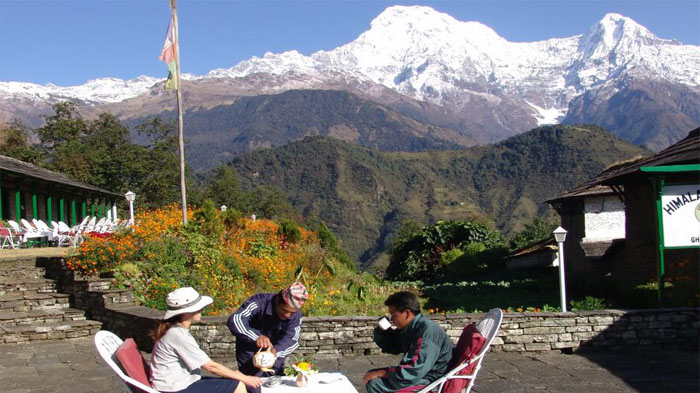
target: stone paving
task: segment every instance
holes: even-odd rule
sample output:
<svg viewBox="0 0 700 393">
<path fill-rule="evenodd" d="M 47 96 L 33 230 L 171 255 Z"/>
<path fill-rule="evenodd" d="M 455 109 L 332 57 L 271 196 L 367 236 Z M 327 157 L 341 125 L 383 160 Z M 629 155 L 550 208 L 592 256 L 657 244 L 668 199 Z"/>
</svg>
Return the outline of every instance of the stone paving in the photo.
<svg viewBox="0 0 700 393">
<path fill-rule="evenodd" d="M 700 392 L 699 360 L 698 352 L 664 351 L 666 352 L 608 353 L 594 352 L 572 355 L 547 353 L 543 354 L 488 353 L 473 391 L 481 393 L 523 392 L 527 391 L 550 392 Z M 126 392 L 121 382 L 101 360 L 94 349 L 92 339 L 78 339 L 49 343 L 0 345 L 0 391 L 7 393 L 44 392 L 71 393 L 94 392 Z M 362 393 L 362 376 L 367 369 L 395 364 L 398 357 L 387 355 L 373 355 L 361 357 L 348 357 L 320 362 L 323 371 L 342 370 Z"/>
</svg>

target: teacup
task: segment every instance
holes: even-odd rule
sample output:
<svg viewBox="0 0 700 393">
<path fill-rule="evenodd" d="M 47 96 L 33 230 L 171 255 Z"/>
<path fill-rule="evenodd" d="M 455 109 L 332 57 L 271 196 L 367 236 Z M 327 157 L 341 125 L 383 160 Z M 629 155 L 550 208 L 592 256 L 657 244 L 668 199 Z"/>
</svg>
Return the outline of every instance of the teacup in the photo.
<svg viewBox="0 0 700 393">
<path fill-rule="evenodd" d="M 385 317 L 381 317 L 378 321 L 378 325 L 380 329 L 385 330 L 389 329 L 391 326 L 391 324 L 388 319 L 384 316 Z"/>
<path fill-rule="evenodd" d="M 275 375 L 268 378 L 267 385 L 269 387 L 275 387 L 281 384 L 282 378 L 282 376 Z"/>
</svg>

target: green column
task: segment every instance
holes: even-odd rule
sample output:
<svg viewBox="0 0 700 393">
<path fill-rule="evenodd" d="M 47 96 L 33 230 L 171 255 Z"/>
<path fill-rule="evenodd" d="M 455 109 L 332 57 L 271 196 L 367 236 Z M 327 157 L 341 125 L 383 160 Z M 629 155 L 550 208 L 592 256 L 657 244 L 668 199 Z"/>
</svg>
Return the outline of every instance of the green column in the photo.
<svg viewBox="0 0 700 393">
<path fill-rule="evenodd" d="M 81 211 L 82 215 L 81 222 L 87 215 L 87 204 L 85 200 L 83 200 L 81 204 Z"/>
<path fill-rule="evenodd" d="M 98 214 L 99 218 L 102 218 L 103 216 L 103 203 L 100 199 L 100 201 L 98 201 Z"/>
<path fill-rule="evenodd" d="M 665 278 L 666 280 L 664 253 L 665 249 L 664 245 L 665 241 L 664 237 L 663 214 L 662 198 L 665 181 L 665 177 L 661 176 L 658 178 L 652 178 L 656 200 L 658 236 L 658 250 L 659 264 L 657 272 L 658 274 L 658 307 L 664 307 L 665 301 Z"/>
<path fill-rule="evenodd" d="M 64 199 L 65 198 L 61 197 L 59 199 L 59 220 L 65 223 L 65 216 L 64 203 Z"/>
<path fill-rule="evenodd" d="M 96 210 L 95 204 L 94 201 L 91 204 L 91 216 L 96 216 L 95 212 Z"/>
<path fill-rule="evenodd" d="M 35 191 L 33 191 L 32 194 L 32 218 L 34 219 L 38 219 L 38 199 L 37 195 Z"/>
<path fill-rule="evenodd" d="M 77 217 L 76 206 L 76 202 L 73 198 L 71 201 L 71 226 L 73 226 L 77 225 Z"/>
<path fill-rule="evenodd" d="M 20 221 L 21 217 L 21 193 L 19 190 L 15 190 L 15 201 L 16 221 Z"/>
<path fill-rule="evenodd" d="M 47 220 L 49 224 L 53 219 L 52 204 L 52 196 L 50 195 L 48 195 L 46 199 L 47 215 Z"/>
</svg>

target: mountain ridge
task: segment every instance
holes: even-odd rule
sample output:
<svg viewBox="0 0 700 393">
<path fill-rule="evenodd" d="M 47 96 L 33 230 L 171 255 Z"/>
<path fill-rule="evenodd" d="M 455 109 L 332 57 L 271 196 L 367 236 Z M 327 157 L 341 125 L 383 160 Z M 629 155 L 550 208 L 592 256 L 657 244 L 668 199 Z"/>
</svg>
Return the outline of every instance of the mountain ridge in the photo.
<svg viewBox="0 0 700 393">
<path fill-rule="evenodd" d="M 306 89 L 337 89 L 349 91 L 401 112 L 406 102 L 414 101 L 403 114 L 441 126 L 455 129 L 481 143 L 493 143 L 547 122 L 566 120 L 572 103 L 586 94 L 599 97 L 597 102 L 583 101 L 587 108 L 578 113 L 593 113 L 591 118 L 612 117 L 599 112 L 608 106 L 604 102 L 624 79 L 645 83 L 666 83 L 688 89 L 694 101 L 700 94 L 700 47 L 658 37 L 631 19 L 618 14 L 607 14 L 587 31 L 575 36 L 530 42 L 510 42 L 480 22 L 463 22 L 426 6 L 392 6 L 372 20 L 370 28 L 351 42 L 328 51 L 318 51 L 308 56 L 292 51 L 250 58 L 231 67 L 212 70 L 206 75 L 183 75 L 186 106 L 194 105 L 215 106 L 217 102 L 235 99 L 243 95 L 276 94 L 289 90 Z M 39 111 L 54 99 L 76 99 L 82 101 L 87 112 L 107 108 L 119 113 L 122 118 L 133 117 L 135 101 L 157 113 L 167 105 L 160 81 L 148 87 L 149 77 L 142 76 L 131 81 L 95 80 L 74 89 L 45 87 L 14 82 L 0 82 L 0 121 L 13 115 L 26 116 L 32 110 Z M 603 125 L 620 136 L 627 134 L 631 125 L 622 121 Z M 652 136 L 639 142 L 654 148 L 662 148 L 665 139 Z M 654 122 L 641 133 L 653 133 Z M 678 122 L 678 128 L 687 127 L 688 120 Z M 218 85 L 216 94 L 209 93 L 213 85 Z M 689 116 L 697 127 L 700 118 Z"/>
<path fill-rule="evenodd" d="M 354 259 L 369 263 L 388 247 L 402 222 L 410 218 L 424 224 L 443 219 L 474 219 L 494 225 L 508 234 L 521 229 L 539 215 L 547 214 L 548 208 L 544 201 L 577 184 L 587 180 L 614 162 L 634 156 L 647 155 L 649 151 L 630 144 L 597 127 L 589 126 L 553 126 L 534 129 L 491 146 L 477 146 L 461 150 L 406 153 L 402 152 L 382 152 L 323 136 L 313 136 L 279 147 L 240 154 L 229 163 L 238 173 L 242 183 L 252 188 L 257 185 L 273 185 L 283 191 L 302 216 L 322 219 L 343 241 Z"/>
</svg>

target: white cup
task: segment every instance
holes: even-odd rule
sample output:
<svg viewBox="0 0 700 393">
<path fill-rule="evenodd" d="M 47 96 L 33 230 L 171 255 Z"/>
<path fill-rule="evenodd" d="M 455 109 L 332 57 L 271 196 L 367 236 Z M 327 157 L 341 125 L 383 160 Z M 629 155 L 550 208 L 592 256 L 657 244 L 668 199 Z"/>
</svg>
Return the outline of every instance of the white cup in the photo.
<svg viewBox="0 0 700 393">
<path fill-rule="evenodd" d="M 391 327 L 391 323 L 389 321 L 386 317 L 381 317 L 378 321 L 378 325 L 380 329 L 385 330 L 389 329 Z"/>
</svg>

